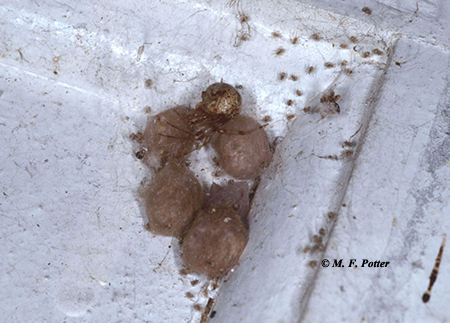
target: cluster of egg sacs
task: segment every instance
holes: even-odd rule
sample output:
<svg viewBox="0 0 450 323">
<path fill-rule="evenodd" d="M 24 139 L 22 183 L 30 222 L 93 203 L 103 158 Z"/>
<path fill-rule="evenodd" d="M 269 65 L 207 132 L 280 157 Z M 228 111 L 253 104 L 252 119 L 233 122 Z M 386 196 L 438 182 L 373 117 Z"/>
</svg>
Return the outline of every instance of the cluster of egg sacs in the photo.
<svg viewBox="0 0 450 323">
<path fill-rule="evenodd" d="M 202 145 L 201 139 L 209 141 L 217 154 L 220 167 L 228 174 L 237 179 L 247 180 L 257 177 L 270 162 L 272 157 L 266 132 L 254 119 L 240 114 L 241 97 L 233 87 L 224 83 L 217 83 L 210 86 L 202 95 L 202 102 L 197 105 L 196 109 L 190 111 L 182 106 L 167 110 L 155 116 L 149 117 L 141 146 L 147 152 L 143 160 L 150 168 L 159 170 L 145 190 L 144 197 L 149 230 L 156 234 L 178 237 L 182 240 L 182 259 L 187 269 L 213 277 L 223 276 L 235 266 L 248 241 L 248 224 L 249 199 L 247 182 L 230 182 L 222 187 L 215 184 L 211 187 L 207 198 L 201 185 L 194 174 L 183 162 L 188 154 Z"/>
</svg>

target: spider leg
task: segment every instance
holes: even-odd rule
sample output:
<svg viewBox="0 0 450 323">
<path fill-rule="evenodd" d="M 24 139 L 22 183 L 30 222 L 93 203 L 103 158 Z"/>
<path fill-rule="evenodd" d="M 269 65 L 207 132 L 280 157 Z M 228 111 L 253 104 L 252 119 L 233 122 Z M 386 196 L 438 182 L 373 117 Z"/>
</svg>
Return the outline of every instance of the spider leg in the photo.
<svg viewBox="0 0 450 323">
<path fill-rule="evenodd" d="M 206 114 L 201 115 L 199 114 L 193 114 L 191 115 L 190 115 L 188 120 L 190 124 L 195 125 L 200 124 L 206 121 L 208 117 Z"/>
<path fill-rule="evenodd" d="M 190 151 L 187 153 L 189 154 L 196 150 L 198 150 L 205 146 L 210 140 L 211 139 L 214 132 L 212 133 L 204 134 L 206 135 L 202 138 L 204 139 L 203 141 L 196 144 L 194 148 Z"/>
<path fill-rule="evenodd" d="M 161 133 L 157 133 L 158 135 L 169 138 L 178 139 L 186 139 L 186 137 L 183 138 L 183 137 L 174 136 L 170 135 L 163 134 Z"/>
<path fill-rule="evenodd" d="M 158 135 L 163 136 L 168 138 L 181 139 L 187 139 L 194 136 L 194 134 L 193 133 L 183 129 L 178 126 L 177 126 L 166 120 L 166 118 L 157 118 L 156 120 L 161 123 L 169 126 L 186 135 L 184 136 L 182 136 L 170 135 L 162 133 L 158 133 Z M 176 112 L 178 116 L 178 114 L 176 111 L 175 114 Z"/>
<path fill-rule="evenodd" d="M 199 140 L 203 140 L 206 136 L 206 135 L 210 133 L 212 135 L 214 132 L 219 131 L 219 132 L 222 130 L 221 127 L 226 124 L 229 120 L 228 118 L 223 115 L 219 115 L 213 119 L 203 123 L 206 126 L 196 133 L 196 138 Z"/>
<path fill-rule="evenodd" d="M 201 146 L 205 146 L 211 139 L 213 135 L 213 133 L 212 133 L 208 135 L 203 142 Z"/>
<path fill-rule="evenodd" d="M 270 124 L 266 124 L 259 126 L 255 128 L 251 129 L 247 131 L 233 131 L 225 129 L 217 129 L 217 133 L 218 132 L 222 134 L 240 135 L 246 135 L 263 128 L 269 125 Z"/>
<path fill-rule="evenodd" d="M 214 133 L 216 129 L 213 127 L 206 127 L 208 128 L 204 128 L 197 133 L 196 135 L 196 139 L 199 140 L 203 140 L 205 137 L 210 136 Z"/>
<path fill-rule="evenodd" d="M 214 131 L 214 125 L 213 121 L 209 121 L 207 122 L 203 122 L 200 127 L 201 127 L 200 130 L 195 133 L 195 135 L 196 139 L 200 140 L 199 138 L 205 134 L 206 133 L 210 131 Z"/>
<path fill-rule="evenodd" d="M 199 145 L 198 145 L 196 149 L 199 149 L 203 147 L 208 144 L 214 133 L 210 133 L 208 134 L 207 134 L 204 138 L 203 142 Z"/>
<path fill-rule="evenodd" d="M 178 140 L 176 141 L 181 140 L 185 140 L 188 138 L 184 137 L 181 137 L 169 135 L 164 134 L 160 133 L 157 133 L 157 135 L 168 138 Z M 188 152 L 189 153 L 192 151 Z"/>
<path fill-rule="evenodd" d="M 177 130 L 186 134 L 189 136 L 190 136 L 194 135 L 190 132 L 182 129 L 169 122 L 166 120 L 161 120 L 161 121 Z"/>
<path fill-rule="evenodd" d="M 208 119 L 208 115 L 209 117 L 211 115 L 204 111 L 203 107 L 204 105 L 202 101 L 201 103 L 197 104 L 195 109 L 191 110 L 188 115 L 188 123 L 195 125 L 199 123 L 201 123 Z"/>
<path fill-rule="evenodd" d="M 333 101 L 335 105 L 336 111 L 339 115 L 340 113 L 340 108 L 339 104 L 335 101 Z"/>
</svg>

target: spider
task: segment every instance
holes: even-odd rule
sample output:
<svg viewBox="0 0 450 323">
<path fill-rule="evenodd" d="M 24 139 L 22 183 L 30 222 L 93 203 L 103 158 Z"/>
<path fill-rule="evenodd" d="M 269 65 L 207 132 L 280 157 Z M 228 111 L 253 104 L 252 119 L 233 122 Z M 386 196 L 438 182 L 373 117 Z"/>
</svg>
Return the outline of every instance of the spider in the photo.
<svg viewBox="0 0 450 323">
<path fill-rule="evenodd" d="M 335 101 L 337 101 L 342 97 L 339 95 L 335 95 L 335 93 L 336 92 L 332 91 L 328 93 L 330 94 L 325 94 L 320 98 L 320 102 L 323 103 L 329 103 L 334 105 L 335 109 L 335 110 L 339 115 L 340 111 L 340 107 L 338 103 Z"/>
<path fill-rule="evenodd" d="M 230 133 L 230 132 L 222 128 L 225 124 L 236 117 L 241 111 L 242 100 L 240 95 L 234 87 L 223 82 L 210 85 L 206 90 L 202 92 L 202 102 L 196 105 L 196 108 L 190 111 L 188 118 L 189 123 L 200 129 L 195 134 L 195 138 L 203 142 L 196 148 L 200 148 L 208 143 L 215 132 L 222 133 Z M 244 135 L 247 133 L 243 131 L 238 131 L 237 134 Z"/>
<path fill-rule="evenodd" d="M 247 131 L 230 131 L 223 128 L 226 124 L 240 114 L 242 103 L 242 98 L 236 89 L 232 86 L 226 83 L 221 82 L 210 85 L 206 90 L 202 92 L 202 102 L 198 103 L 195 109 L 191 110 L 188 117 L 188 123 L 199 129 L 195 134 L 195 138 L 202 143 L 196 145 L 195 149 L 199 149 L 207 144 L 211 139 L 214 133 L 244 135 L 251 133 L 267 126 L 268 124 L 262 125 Z"/>
<path fill-rule="evenodd" d="M 215 133 L 239 135 L 245 135 L 251 133 L 268 125 L 267 124 L 244 131 L 240 130 L 226 130 L 224 126 L 230 121 L 240 114 L 242 102 L 241 96 L 234 87 L 225 83 L 221 82 L 210 85 L 206 90 L 202 92 L 202 101 L 196 105 L 195 109 L 191 110 L 187 116 L 187 125 L 198 129 L 196 133 L 191 133 L 191 131 L 185 127 L 180 127 L 180 124 L 176 124 L 176 120 L 183 120 L 183 116 L 176 111 L 173 120 L 157 118 L 157 121 L 164 124 L 170 128 L 174 128 L 179 131 L 182 136 L 177 135 L 170 132 L 166 134 L 164 128 L 157 132 L 160 136 L 172 139 L 181 139 L 186 140 L 193 136 L 198 142 L 190 152 L 201 148 L 207 144 Z"/>
</svg>

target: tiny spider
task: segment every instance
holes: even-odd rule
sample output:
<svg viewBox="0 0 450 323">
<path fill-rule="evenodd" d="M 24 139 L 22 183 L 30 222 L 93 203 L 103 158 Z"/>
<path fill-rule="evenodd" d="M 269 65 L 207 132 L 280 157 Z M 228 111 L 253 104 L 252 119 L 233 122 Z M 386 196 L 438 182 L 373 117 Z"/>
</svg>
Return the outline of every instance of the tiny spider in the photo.
<svg viewBox="0 0 450 323">
<path fill-rule="evenodd" d="M 283 48 L 282 47 L 278 48 L 275 52 L 275 55 L 278 56 L 279 56 L 285 53 L 286 50 Z"/>
<path fill-rule="evenodd" d="M 372 54 L 373 53 L 376 55 L 383 55 L 383 51 L 382 51 L 379 49 L 376 48 L 372 50 Z"/>
<path fill-rule="evenodd" d="M 322 39 L 321 38 L 319 34 L 315 33 L 311 36 L 311 39 L 316 40 L 314 41 L 318 41 Z"/>
<path fill-rule="evenodd" d="M 285 72 L 281 72 L 280 74 L 279 72 L 278 79 L 281 81 L 285 80 L 285 79 L 287 75 Z"/>
<path fill-rule="evenodd" d="M 323 103 L 329 103 L 334 105 L 335 109 L 338 114 L 340 113 L 340 107 L 338 103 L 335 101 L 337 101 L 342 97 L 339 95 L 335 95 L 335 93 L 336 92 L 332 91 L 328 94 L 324 94 L 320 99 L 320 102 Z"/>
<path fill-rule="evenodd" d="M 282 38 L 282 37 L 281 33 L 275 31 L 273 32 L 272 33 L 272 37 L 277 38 Z"/>
<path fill-rule="evenodd" d="M 372 14 L 372 10 L 371 9 L 367 7 L 363 7 L 362 9 L 362 13 L 363 12 L 368 15 L 371 15 Z"/>
<path fill-rule="evenodd" d="M 309 66 L 306 71 L 307 74 L 312 74 L 314 72 L 315 68 L 314 66 Z"/>
</svg>

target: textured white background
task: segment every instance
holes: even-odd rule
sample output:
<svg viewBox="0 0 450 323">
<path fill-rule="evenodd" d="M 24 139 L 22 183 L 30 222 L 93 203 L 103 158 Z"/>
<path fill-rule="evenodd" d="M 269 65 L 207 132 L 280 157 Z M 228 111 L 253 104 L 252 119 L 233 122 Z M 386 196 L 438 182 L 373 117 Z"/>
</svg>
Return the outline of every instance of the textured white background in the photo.
<svg viewBox="0 0 450 323">
<path fill-rule="evenodd" d="M 450 120 L 448 82 L 449 60 L 449 5 L 444 1 L 250 1 L 227 2 L 211 1 L 10 1 L 0 0 L 0 273 L 0 317 L 2 322 L 199 322 L 201 314 L 194 309 L 195 303 L 204 307 L 209 296 L 216 299 L 216 316 L 210 322 L 415 322 L 441 322 L 449 320 L 450 279 L 448 250 L 444 252 L 440 273 L 428 304 L 421 302 L 443 235 L 449 230 Z M 144 230 L 142 212 L 137 196 L 142 182 L 152 177 L 134 156 L 137 146 L 127 138 L 144 127 L 148 108 L 152 114 L 180 104 L 194 106 L 206 86 L 221 79 L 233 85 L 243 85 L 244 112 L 260 120 L 267 115 L 273 119 L 267 130 L 272 141 L 282 139 L 270 168 L 263 177 L 251 213 L 250 240 L 239 265 L 216 292 L 204 277 L 181 275 L 178 243 L 171 238 L 155 236 Z M 311 260 L 350 258 L 390 261 L 389 268 L 311 268 Z M 340 95 L 341 115 L 304 114 L 303 107 L 316 105 L 321 95 L 331 87 Z M 204 185 L 226 179 L 212 177 L 211 151 L 207 148 L 192 155 L 193 167 Z M 321 227 L 325 229 L 326 252 L 304 253 Z M 344 159 L 342 144 L 361 128 L 353 139 L 359 143 L 354 159 Z M 277 81 L 279 72 L 298 75 L 299 81 Z M 384 54 L 364 58 L 362 52 L 380 49 Z M 236 46 L 236 38 L 249 31 L 249 40 Z M 276 58 L 274 51 L 282 46 L 287 52 Z M 337 214 L 336 222 L 328 220 L 329 211 Z M 371 16 L 361 12 L 364 5 L 372 10 Z M 238 21 L 243 14 L 249 17 L 248 24 Z M 335 68 L 324 68 L 325 61 L 335 63 Z M 305 72 L 310 65 L 316 67 L 312 75 Z M 272 31 L 278 31 L 283 38 L 272 38 Z M 152 79 L 152 87 L 145 88 L 145 79 Z M 290 44 L 291 37 L 300 37 L 296 45 Z M 297 89 L 304 93 L 301 97 L 294 96 Z M 193 279 L 200 279 L 200 284 L 192 286 Z M 337 156 L 338 160 L 322 157 Z"/>
</svg>

